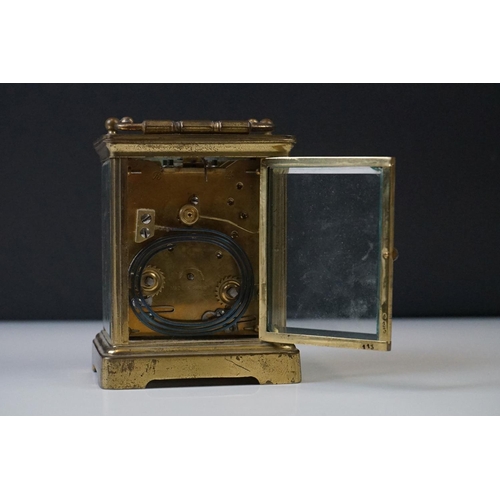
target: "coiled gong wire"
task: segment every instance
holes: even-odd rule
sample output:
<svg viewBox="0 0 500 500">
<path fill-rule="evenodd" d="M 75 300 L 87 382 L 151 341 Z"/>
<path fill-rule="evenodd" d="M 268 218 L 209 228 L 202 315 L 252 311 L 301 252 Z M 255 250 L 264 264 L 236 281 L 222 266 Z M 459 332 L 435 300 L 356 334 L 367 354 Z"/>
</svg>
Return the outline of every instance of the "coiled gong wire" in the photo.
<svg viewBox="0 0 500 500">
<path fill-rule="evenodd" d="M 139 320 L 153 331 L 170 336 L 202 336 L 216 333 L 227 329 L 236 324 L 237 320 L 244 314 L 252 298 L 254 281 L 252 267 L 248 257 L 241 247 L 225 234 L 214 230 L 200 229 L 177 229 L 171 228 L 168 235 L 158 239 L 140 251 L 133 260 L 129 268 L 130 284 L 130 306 Z M 240 290 L 236 301 L 218 317 L 202 321 L 182 321 L 169 319 L 161 316 L 152 309 L 142 292 L 141 279 L 143 270 L 154 255 L 169 248 L 173 245 L 185 242 L 200 242 L 213 244 L 227 251 L 235 261 L 241 276 Z"/>
</svg>

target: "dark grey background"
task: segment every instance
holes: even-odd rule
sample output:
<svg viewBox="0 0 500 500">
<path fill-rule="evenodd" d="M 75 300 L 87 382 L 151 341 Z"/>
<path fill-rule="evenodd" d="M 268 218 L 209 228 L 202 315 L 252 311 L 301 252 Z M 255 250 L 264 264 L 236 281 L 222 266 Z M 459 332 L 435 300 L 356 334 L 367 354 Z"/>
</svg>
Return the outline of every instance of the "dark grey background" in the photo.
<svg viewBox="0 0 500 500">
<path fill-rule="evenodd" d="M 100 198 L 100 167 L 91 143 L 104 132 L 103 123 L 108 116 L 132 116 L 137 122 L 146 119 L 211 119 L 272 118 L 277 125 L 277 133 L 297 135 L 298 143 L 292 154 L 315 156 L 340 155 L 389 155 L 397 157 L 396 220 L 396 242 L 401 258 L 396 262 L 394 316 L 500 315 L 500 205 L 499 201 L 500 169 L 500 86 L 491 85 L 164 85 L 4 85 L 0 87 L 1 176 L 0 189 L 2 242 L 0 252 L 1 292 L 0 319 L 98 319 L 101 315 Z"/>
</svg>

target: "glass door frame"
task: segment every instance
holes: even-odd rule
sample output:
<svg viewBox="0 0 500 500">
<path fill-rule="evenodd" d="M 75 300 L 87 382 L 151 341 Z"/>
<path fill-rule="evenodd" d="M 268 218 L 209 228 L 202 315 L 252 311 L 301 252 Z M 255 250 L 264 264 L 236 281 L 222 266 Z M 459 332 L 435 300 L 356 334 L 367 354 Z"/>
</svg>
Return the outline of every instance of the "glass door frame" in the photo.
<svg viewBox="0 0 500 500">
<path fill-rule="evenodd" d="M 395 159 L 391 157 L 272 157 L 261 160 L 260 179 L 260 226 L 259 230 L 260 240 L 259 285 L 259 339 L 269 342 L 291 344 L 291 343 L 355 348 L 370 350 L 389 351 L 391 347 L 393 279 L 393 262 L 395 257 L 394 242 L 394 205 Z M 273 199 L 269 191 L 269 171 L 274 168 L 295 168 L 348 167 L 370 167 L 381 168 L 383 172 L 382 183 L 381 232 L 379 290 L 380 303 L 378 317 L 378 336 L 376 340 L 368 340 L 364 338 L 351 338 L 285 333 L 277 331 L 268 332 L 268 283 L 269 277 L 268 254 L 268 212 L 272 202 L 280 213 L 286 213 L 286 192 L 280 193 L 279 199 Z M 275 287 L 280 290 L 280 283 L 286 283 L 286 265 L 279 270 L 280 277 Z M 278 233 L 277 237 L 283 239 L 282 243 L 286 244 L 285 216 L 283 218 L 283 230 Z M 282 313 L 286 315 L 285 304 L 285 289 L 283 285 L 282 289 L 284 297 L 282 305 Z"/>
</svg>

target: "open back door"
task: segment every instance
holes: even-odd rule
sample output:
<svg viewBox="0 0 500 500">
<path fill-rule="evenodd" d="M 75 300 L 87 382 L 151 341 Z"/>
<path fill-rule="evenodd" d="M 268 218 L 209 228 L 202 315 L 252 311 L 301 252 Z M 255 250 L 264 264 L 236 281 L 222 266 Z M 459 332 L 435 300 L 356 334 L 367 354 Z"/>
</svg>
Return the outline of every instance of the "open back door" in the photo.
<svg viewBox="0 0 500 500">
<path fill-rule="evenodd" d="M 390 350 L 391 341 L 392 291 L 393 262 L 395 254 L 393 244 L 394 196 L 394 159 L 387 157 L 317 157 L 311 158 L 270 158 L 263 160 L 261 172 L 260 271 L 260 306 L 259 335 L 262 340 L 280 343 L 298 343 L 379 350 Z"/>
</svg>

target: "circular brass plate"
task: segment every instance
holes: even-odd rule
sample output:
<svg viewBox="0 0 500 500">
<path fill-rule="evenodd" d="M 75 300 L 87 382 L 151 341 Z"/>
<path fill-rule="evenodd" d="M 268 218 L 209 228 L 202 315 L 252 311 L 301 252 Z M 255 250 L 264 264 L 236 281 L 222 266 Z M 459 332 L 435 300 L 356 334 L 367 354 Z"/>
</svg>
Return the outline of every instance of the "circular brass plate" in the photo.
<svg viewBox="0 0 500 500">
<path fill-rule="evenodd" d="M 189 204 L 184 206 L 180 209 L 179 214 L 180 221 L 187 225 L 193 225 L 198 221 L 199 217 L 199 213 L 198 209 L 194 206 Z"/>
</svg>

